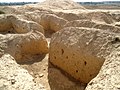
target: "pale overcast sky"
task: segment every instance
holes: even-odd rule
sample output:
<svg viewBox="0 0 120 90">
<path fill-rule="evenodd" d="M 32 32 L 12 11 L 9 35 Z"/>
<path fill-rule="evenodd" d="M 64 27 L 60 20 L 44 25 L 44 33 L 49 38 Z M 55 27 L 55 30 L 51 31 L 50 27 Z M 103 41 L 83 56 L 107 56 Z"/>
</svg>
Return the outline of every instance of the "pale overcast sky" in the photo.
<svg viewBox="0 0 120 90">
<path fill-rule="evenodd" d="M 0 2 L 41 2 L 46 0 L 0 0 Z M 104 1 L 120 1 L 120 0 L 74 0 L 72 1 L 81 2 L 90 2 L 93 1 L 91 2 Z"/>
</svg>

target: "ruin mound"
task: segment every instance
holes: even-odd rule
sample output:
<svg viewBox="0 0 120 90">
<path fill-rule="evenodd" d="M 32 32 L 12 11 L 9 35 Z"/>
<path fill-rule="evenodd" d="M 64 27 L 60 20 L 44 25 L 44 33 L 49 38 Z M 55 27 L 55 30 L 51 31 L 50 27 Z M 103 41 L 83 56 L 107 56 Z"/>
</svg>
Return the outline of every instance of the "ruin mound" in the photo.
<svg viewBox="0 0 120 90">
<path fill-rule="evenodd" d="M 39 5 L 43 5 L 49 7 L 47 8 L 56 9 L 86 9 L 84 7 L 78 4 L 71 0 L 47 0 L 41 3 L 39 3 Z"/>
</svg>

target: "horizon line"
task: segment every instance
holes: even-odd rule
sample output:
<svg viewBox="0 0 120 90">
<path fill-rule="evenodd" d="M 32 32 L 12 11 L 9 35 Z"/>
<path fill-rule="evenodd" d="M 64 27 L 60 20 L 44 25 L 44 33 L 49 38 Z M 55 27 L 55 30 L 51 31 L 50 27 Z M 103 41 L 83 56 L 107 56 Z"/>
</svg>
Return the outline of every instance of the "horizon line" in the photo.
<svg viewBox="0 0 120 90">
<path fill-rule="evenodd" d="M 111 0 L 109 1 L 78 1 L 81 2 L 120 2 L 120 1 L 115 0 L 117 1 Z M 22 1 L 18 2 L 0 2 L 1 3 L 15 3 L 26 2 L 26 1 Z M 38 1 L 27 1 L 28 2 L 40 2 Z"/>
</svg>

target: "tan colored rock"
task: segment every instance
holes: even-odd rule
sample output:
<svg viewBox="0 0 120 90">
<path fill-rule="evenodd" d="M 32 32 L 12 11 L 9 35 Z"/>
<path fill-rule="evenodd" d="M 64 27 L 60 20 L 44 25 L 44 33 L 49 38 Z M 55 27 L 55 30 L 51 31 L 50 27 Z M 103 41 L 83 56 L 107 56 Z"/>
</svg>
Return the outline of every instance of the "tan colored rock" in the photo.
<svg viewBox="0 0 120 90">
<path fill-rule="evenodd" d="M 108 24 L 97 24 L 93 26 L 93 28 L 100 29 L 104 30 L 105 31 L 117 33 L 120 33 L 120 27 Z"/>
<path fill-rule="evenodd" d="M 90 81 L 85 90 L 119 90 L 120 88 L 120 52 L 119 41 L 115 43 L 117 44 L 115 45 L 116 47 L 107 58 L 106 56 L 106 59 L 99 73 L 94 79 Z M 120 40 L 120 37 L 119 38 Z"/>
<path fill-rule="evenodd" d="M 9 15 L 8 17 L 12 24 L 14 29 L 17 33 L 27 33 L 33 30 L 35 30 L 39 31 L 44 34 L 44 31 L 42 26 L 37 23 L 32 21 L 28 21 L 23 19 L 21 19 L 13 15 Z"/>
<path fill-rule="evenodd" d="M 27 22 L 29 23 L 30 29 L 31 30 L 38 31 L 42 33 L 43 35 L 44 33 L 44 31 L 43 26 L 42 26 L 39 24 L 35 22 L 31 21 Z"/>
<path fill-rule="evenodd" d="M 90 12 L 86 14 L 88 18 L 89 18 L 93 21 L 95 22 L 104 23 L 111 24 L 115 22 L 113 18 L 109 13 L 100 11 L 95 11 L 97 12 L 93 11 L 95 12 Z"/>
<path fill-rule="evenodd" d="M 0 32 L 9 32 L 7 31 L 11 30 L 12 26 L 11 21 L 10 23 L 10 19 L 9 21 L 6 15 L 0 15 Z"/>
<path fill-rule="evenodd" d="M 59 17 L 64 18 L 64 19 L 69 21 L 80 20 L 89 20 L 90 21 L 91 20 L 86 14 L 87 11 L 84 10 L 84 12 L 82 12 L 79 10 L 74 11 L 76 10 L 65 10 L 67 11 L 63 10 L 65 11 L 62 10 L 60 11 L 54 11 L 55 15 L 57 15 Z"/>
<path fill-rule="evenodd" d="M 64 27 L 80 27 L 93 28 L 97 23 L 87 20 L 73 20 L 75 21 L 71 21 L 65 24 Z"/>
<path fill-rule="evenodd" d="M 45 90 L 45 88 L 40 84 L 38 84 L 34 82 L 34 78 L 28 73 L 28 71 L 20 67 L 21 66 L 16 63 L 14 58 L 8 54 L 3 55 L 0 59 L 0 90 Z"/>
<path fill-rule="evenodd" d="M 54 12 L 56 15 L 69 21 L 78 20 L 85 20 L 92 21 L 96 23 L 111 24 L 115 22 L 117 20 L 114 18 L 113 17 L 110 13 L 103 11 L 97 11 L 83 10 L 79 11 L 81 10 L 60 10 L 62 11 L 58 10 L 60 11 L 56 10 L 56 12 L 54 9 Z"/>
<path fill-rule="evenodd" d="M 119 33 L 120 33 L 120 28 L 116 26 L 108 24 L 104 24 L 100 23 L 102 24 L 99 23 L 87 20 L 73 20 L 75 21 L 71 21 L 65 24 L 64 27 L 80 27 L 93 28 L 99 29 L 110 32 Z"/>
<path fill-rule="evenodd" d="M 61 30 L 63 27 L 67 22 L 68 21 L 64 19 L 57 16 L 53 14 L 44 14 L 41 16 L 41 20 L 40 23 L 44 28 L 46 30 L 51 30 L 56 32 L 57 31 Z"/>
<path fill-rule="evenodd" d="M 1 22 L 0 27 L 0 32 L 3 33 L 17 33 L 22 34 L 23 33 L 27 33 L 33 30 L 36 31 L 38 31 L 44 34 L 44 30 L 43 27 L 36 22 L 32 21 L 24 20 L 26 19 L 21 19 L 23 17 L 21 16 L 23 15 L 19 16 L 21 15 L 15 16 L 16 15 L 11 15 L 7 14 L 9 15 L 1 15 L 0 18 L 0 24 Z M 18 18 L 20 17 L 21 17 L 21 18 Z"/>
<path fill-rule="evenodd" d="M 4 7 L 0 7 L 0 10 L 4 11 L 6 15 L 7 14 L 20 14 L 22 12 L 19 12 L 18 8 L 15 6 L 4 6 L 6 7 L 2 6 Z"/>
<path fill-rule="evenodd" d="M 32 12 L 25 12 L 24 16 L 30 21 L 34 21 L 35 22 L 40 23 L 42 13 L 43 14 L 48 14 L 50 13 L 46 11 L 42 11 L 36 10 Z"/>
<path fill-rule="evenodd" d="M 31 59 L 33 56 L 37 56 L 39 55 L 48 53 L 48 44 L 46 39 L 44 35 L 38 31 L 33 32 L 35 31 L 31 32 L 30 32 L 26 34 L 14 34 L 16 35 L 9 34 L 5 36 L 6 35 L 3 35 L 4 39 L 0 41 L 7 44 L 3 45 L 6 46 L 3 50 L 4 50 L 4 53 L 8 53 L 14 57 L 17 61 L 18 62 L 22 62 L 31 61 L 30 57 Z"/>
<path fill-rule="evenodd" d="M 101 68 L 102 65 L 104 61 L 106 56 L 108 56 L 111 52 L 113 47 L 112 43 L 114 43 L 114 41 L 115 35 L 111 33 L 91 28 L 92 29 L 87 28 L 77 27 L 69 27 L 67 28 L 62 29 L 64 30 L 59 31 L 52 36 L 51 40 L 49 54 L 50 52 L 49 58 L 51 63 L 52 63 L 56 66 L 60 68 L 71 75 L 72 76 L 81 82 L 86 83 L 87 83 L 96 76 Z"/>
<path fill-rule="evenodd" d="M 113 18 L 118 22 L 120 21 L 120 12 L 118 11 L 114 11 L 116 12 L 110 12 Z"/>
</svg>

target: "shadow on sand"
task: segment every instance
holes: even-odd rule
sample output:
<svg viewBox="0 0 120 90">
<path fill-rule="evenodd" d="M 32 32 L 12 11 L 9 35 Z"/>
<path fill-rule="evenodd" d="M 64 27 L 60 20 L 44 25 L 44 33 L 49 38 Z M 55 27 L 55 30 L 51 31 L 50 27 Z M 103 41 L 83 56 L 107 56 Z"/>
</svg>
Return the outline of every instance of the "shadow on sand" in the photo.
<svg viewBox="0 0 120 90">
<path fill-rule="evenodd" d="M 30 65 L 36 62 L 40 62 L 41 61 L 45 58 L 46 54 L 35 54 L 37 55 L 29 56 L 25 56 L 25 59 L 20 61 L 15 61 L 19 64 L 22 65 L 27 64 L 25 65 Z"/>
<path fill-rule="evenodd" d="M 51 90 L 85 90 L 85 88 L 87 84 L 85 84 L 81 83 L 73 78 L 65 72 L 61 70 L 55 66 L 53 65 L 49 62 L 49 63 L 48 67 L 49 65 L 48 70 L 48 80 Z"/>
</svg>

